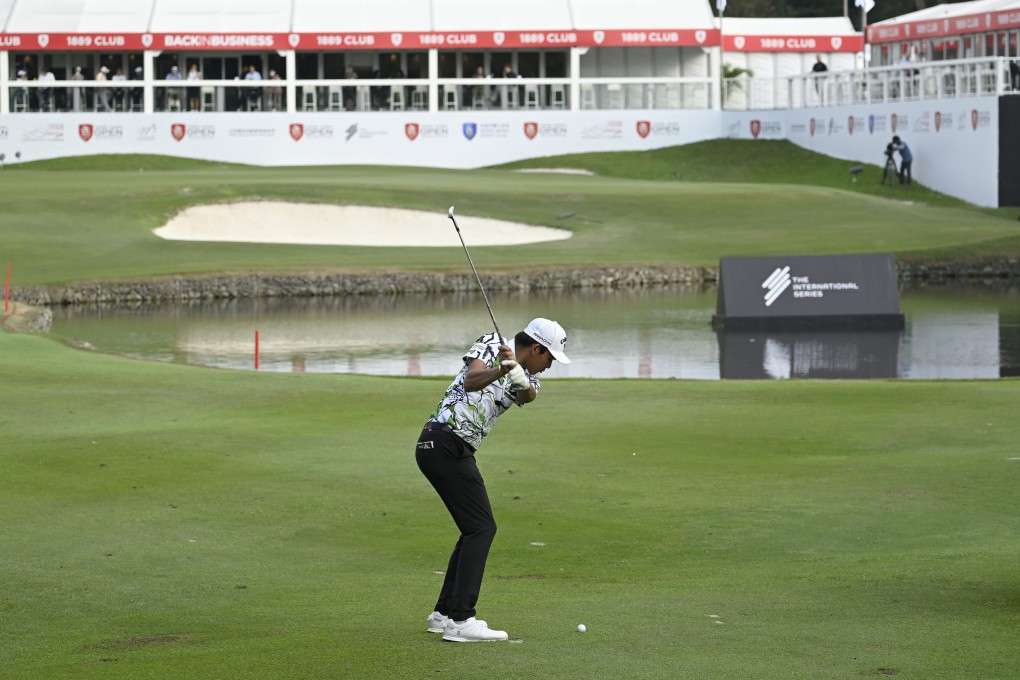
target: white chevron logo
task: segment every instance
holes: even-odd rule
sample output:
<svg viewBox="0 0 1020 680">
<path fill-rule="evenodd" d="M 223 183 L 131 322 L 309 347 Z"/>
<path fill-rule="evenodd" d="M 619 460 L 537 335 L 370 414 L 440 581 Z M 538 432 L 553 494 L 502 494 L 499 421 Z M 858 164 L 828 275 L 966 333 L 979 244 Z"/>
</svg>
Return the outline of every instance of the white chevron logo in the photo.
<svg viewBox="0 0 1020 680">
<path fill-rule="evenodd" d="M 777 268 L 762 284 L 762 288 L 767 289 L 764 298 L 767 307 L 771 306 L 775 301 L 791 284 L 790 267 L 787 266 L 782 268 Z"/>
</svg>

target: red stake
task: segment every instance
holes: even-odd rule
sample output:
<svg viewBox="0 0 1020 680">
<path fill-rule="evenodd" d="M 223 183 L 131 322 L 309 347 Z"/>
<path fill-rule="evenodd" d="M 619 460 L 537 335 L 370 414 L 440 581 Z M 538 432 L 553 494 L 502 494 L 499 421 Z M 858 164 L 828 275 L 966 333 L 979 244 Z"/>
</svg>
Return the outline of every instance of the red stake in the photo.
<svg viewBox="0 0 1020 680">
<path fill-rule="evenodd" d="M 255 370 L 259 370 L 260 358 L 260 335 L 258 329 L 255 332 Z"/>
</svg>

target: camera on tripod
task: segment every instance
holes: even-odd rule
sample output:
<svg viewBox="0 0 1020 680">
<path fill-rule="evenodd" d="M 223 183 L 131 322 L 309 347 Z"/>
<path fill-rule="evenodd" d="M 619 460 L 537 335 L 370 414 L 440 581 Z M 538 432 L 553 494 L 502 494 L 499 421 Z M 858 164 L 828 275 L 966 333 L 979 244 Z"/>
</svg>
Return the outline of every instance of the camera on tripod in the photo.
<svg viewBox="0 0 1020 680">
<path fill-rule="evenodd" d="M 894 154 L 896 151 L 895 142 L 890 142 L 886 147 L 884 153 L 886 158 L 882 181 L 883 186 L 887 183 L 891 185 L 895 183 L 899 176 L 899 172 L 894 159 Z"/>
</svg>

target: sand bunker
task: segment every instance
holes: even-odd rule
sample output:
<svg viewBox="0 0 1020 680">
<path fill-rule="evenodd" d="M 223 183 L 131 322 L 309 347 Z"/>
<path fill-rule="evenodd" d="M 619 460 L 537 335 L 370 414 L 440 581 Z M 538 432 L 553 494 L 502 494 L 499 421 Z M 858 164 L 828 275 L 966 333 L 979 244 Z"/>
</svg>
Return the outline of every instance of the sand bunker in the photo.
<svg viewBox="0 0 1020 680">
<path fill-rule="evenodd" d="M 155 230 L 156 236 L 173 240 L 319 245 L 445 247 L 460 247 L 460 241 L 445 211 L 428 212 L 400 209 L 277 202 L 267 201 L 196 206 L 178 213 L 166 225 Z M 466 245 L 516 245 L 568 239 L 571 235 L 569 231 L 496 220 L 457 215 L 457 221 Z"/>
<path fill-rule="evenodd" d="M 571 168 L 530 168 L 526 169 L 521 169 L 513 170 L 513 172 L 524 173 L 539 173 L 560 174 L 589 176 L 593 176 L 596 174 L 590 170 Z"/>
</svg>

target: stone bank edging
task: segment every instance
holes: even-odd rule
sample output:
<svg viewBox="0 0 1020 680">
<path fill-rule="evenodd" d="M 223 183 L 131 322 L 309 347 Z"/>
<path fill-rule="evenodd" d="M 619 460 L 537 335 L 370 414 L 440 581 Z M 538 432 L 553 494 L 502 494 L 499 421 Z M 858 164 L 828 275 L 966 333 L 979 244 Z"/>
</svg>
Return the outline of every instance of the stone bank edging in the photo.
<svg viewBox="0 0 1020 680">
<path fill-rule="evenodd" d="M 30 305 L 50 306 L 107 303 L 157 303 L 225 299 L 290 297 L 391 295 L 472 292 L 478 288 L 472 273 L 402 273 L 254 274 L 203 276 L 191 278 L 181 277 L 128 282 L 99 282 L 57 286 L 33 286 L 12 288 L 12 298 Z M 715 284 L 719 269 L 712 267 L 676 267 L 648 266 L 627 268 L 621 267 L 584 268 L 484 274 L 481 278 L 486 291 L 528 291 L 614 289 Z M 949 281 L 954 280 L 1020 278 L 1020 260 L 1003 260 L 983 263 L 898 263 L 900 280 Z"/>
<path fill-rule="evenodd" d="M 386 274 L 366 273 L 294 274 L 290 275 L 268 274 L 225 275 L 126 282 L 99 282 L 60 286 L 32 286 L 14 288 L 12 296 L 27 304 L 48 306 L 105 303 L 154 303 L 222 299 L 290 297 L 431 294 L 476 291 L 477 284 L 472 273 L 403 273 Z M 511 291 L 605 289 L 705 284 L 715 281 L 716 269 L 697 267 L 665 267 L 611 268 L 607 267 L 489 274 L 480 275 L 486 291 Z"/>
</svg>

